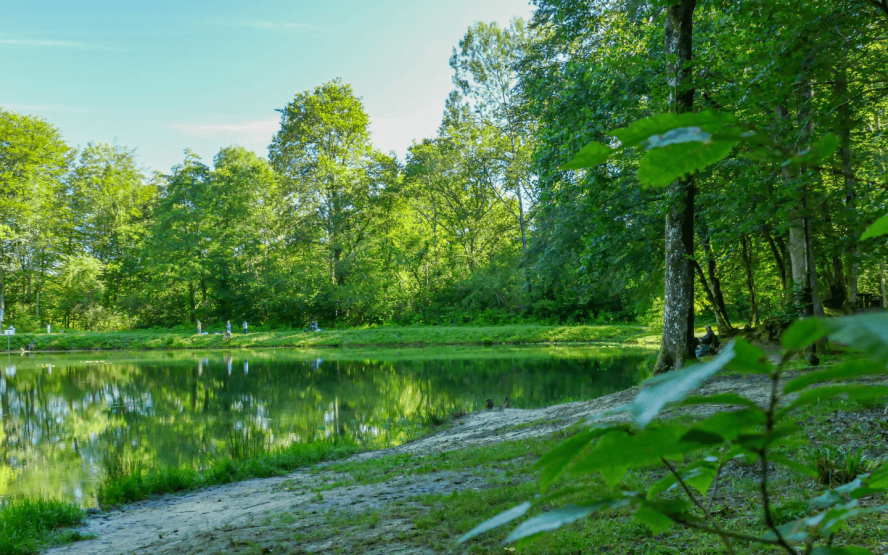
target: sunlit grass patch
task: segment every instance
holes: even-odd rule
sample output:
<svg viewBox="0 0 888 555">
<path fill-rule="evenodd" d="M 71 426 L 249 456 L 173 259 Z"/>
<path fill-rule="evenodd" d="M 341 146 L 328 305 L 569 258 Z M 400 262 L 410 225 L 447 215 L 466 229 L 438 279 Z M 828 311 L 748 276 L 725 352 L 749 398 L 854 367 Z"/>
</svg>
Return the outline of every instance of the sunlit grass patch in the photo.
<svg viewBox="0 0 888 555">
<path fill-rule="evenodd" d="M 47 547 L 87 539 L 77 531 L 62 529 L 78 524 L 85 517 L 85 512 L 75 504 L 51 499 L 22 497 L 0 502 L 0 555 L 19 555 L 35 553 Z"/>
<path fill-rule="evenodd" d="M 112 472 L 107 474 L 100 486 L 97 496 L 100 504 L 104 506 L 112 506 L 140 500 L 156 494 L 171 493 L 250 479 L 284 475 L 294 470 L 322 462 L 342 459 L 360 451 L 361 447 L 356 444 L 338 440 L 307 443 L 296 443 L 284 448 L 265 449 L 261 451 L 250 446 L 250 458 L 238 459 L 227 456 L 213 461 L 202 471 L 192 467 L 167 468 L 147 467 L 130 467 L 127 473 Z"/>
</svg>

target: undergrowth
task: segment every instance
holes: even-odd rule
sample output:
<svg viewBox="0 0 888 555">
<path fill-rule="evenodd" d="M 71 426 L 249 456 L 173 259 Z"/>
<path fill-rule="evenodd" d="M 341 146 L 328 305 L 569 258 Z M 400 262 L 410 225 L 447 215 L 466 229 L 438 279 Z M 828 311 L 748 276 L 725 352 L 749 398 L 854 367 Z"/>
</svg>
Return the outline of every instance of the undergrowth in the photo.
<svg viewBox="0 0 888 555">
<path fill-rule="evenodd" d="M 72 530 L 61 530 L 61 528 L 72 526 L 80 522 L 85 517 L 85 511 L 71 503 L 51 499 L 23 497 L 0 502 L 0 555 L 20 555 L 36 553 L 47 547 L 85 539 L 79 532 Z"/>
</svg>

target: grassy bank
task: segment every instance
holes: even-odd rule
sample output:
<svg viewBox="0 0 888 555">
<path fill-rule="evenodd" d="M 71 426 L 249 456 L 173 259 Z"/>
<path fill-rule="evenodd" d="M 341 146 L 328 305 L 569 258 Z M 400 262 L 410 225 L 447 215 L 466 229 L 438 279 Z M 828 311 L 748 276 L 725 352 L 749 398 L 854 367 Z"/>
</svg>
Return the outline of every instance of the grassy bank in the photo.
<svg viewBox="0 0 888 555">
<path fill-rule="evenodd" d="M 225 341 L 222 335 L 200 335 L 190 332 L 163 331 L 99 332 L 76 332 L 45 334 L 19 334 L 11 338 L 12 350 L 19 350 L 33 343 L 35 350 L 48 351 L 91 350 L 128 350 L 252 348 L 287 347 L 307 348 L 318 347 L 379 347 L 412 346 L 599 343 L 615 343 L 644 346 L 657 345 L 659 340 L 657 334 L 642 326 L 634 325 L 572 326 L 509 325 L 482 327 L 386 327 L 359 329 L 327 330 L 321 332 L 306 332 L 298 330 L 256 331 L 248 335 L 234 334 L 230 341 Z"/>
<path fill-rule="evenodd" d="M 454 540 L 485 520 L 539 495 L 539 471 L 533 467 L 541 456 L 581 429 L 577 427 L 549 437 L 499 443 L 495 445 L 427 455 L 400 455 L 335 466 L 336 486 L 354 486 L 425 474 L 461 475 L 460 481 L 482 478 L 487 486 L 478 490 L 471 488 L 448 494 L 422 495 L 407 503 L 381 510 L 350 514 L 346 519 L 329 514 L 325 526 L 315 526 L 306 541 L 344 537 L 337 547 L 357 552 L 394 539 L 411 546 L 430 548 L 439 553 L 503 553 L 502 541 L 514 525 L 487 533 L 462 546 Z M 809 436 L 787 438 L 774 453 L 799 459 L 821 471 L 816 479 L 775 466 L 772 477 L 773 515 L 780 525 L 810 513 L 810 500 L 827 489 L 848 481 L 874 467 L 887 456 L 884 439 L 888 429 L 882 406 L 874 408 L 846 401 L 819 404 L 798 415 Z M 657 535 L 624 511 L 612 510 L 594 514 L 551 533 L 540 535 L 520 550 L 526 554 L 624 553 L 643 554 L 683 553 L 697 555 L 725 552 L 717 538 L 675 526 Z M 710 502 L 710 510 L 722 524 L 737 527 L 750 536 L 760 536 L 765 528 L 759 496 L 758 467 L 739 459 L 727 465 L 718 495 Z M 874 553 L 883 553 L 888 547 L 888 515 L 876 511 L 850 521 L 837 543 L 866 547 Z M 533 510 L 532 514 L 573 503 L 582 504 L 592 498 L 620 497 L 620 488 L 607 485 L 602 478 L 570 475 L 561 479 L 558 484 L 585 489 Z M 660 464 L 629 471 L 629 483 L 634 490 L 643 491 L 667 475 Z M 378 538 L 376 532 L 387 522 L 403 522 L 404 532 L 392 538 Z M 884 495 L 862 502 L 866 507 L 885 503 Z M 311 517 L 297 512 L 284 518 L 287 522 Z M 278 526 L 270 521 L 264 537 L 273 536 Z M 760 549 L 750 553 L 771 553 L 775 551 Z M 319 475 L 333 470 L 317 469 Z"/>
<path fill-rule="evenodd" d="M 18 498 L 0 503 L 0 555 L 22 555 L 36 553 L 47 547 L 85 539 L 78 531 L 61 529 L 80 523 L 86 513 L 74 504 L 54 500 L 34 498 Z"/>
<path fill-rule="evenodd" d="M 359 445 L 338 441 L 318 441 L 304 444 L 293 444 L 287 447 L 266 451 L 261 446 L 239 445 L 232 456 L 227 456 L 211 462 L 204 471 L 189 467 L 170 468 L 149 466 L 145 468 L 140 461 L 133 461 L 124 457 L 112 455 L 103 461 L 106 475 L 98 491 L 98 500 L 101 505 L 107 507 L 141 500 L 157 494 L 172 493 L 257 478 L 284 475 L 294 470 L 327 461 L 339 460 L 362 450 Z"/>
</svg>

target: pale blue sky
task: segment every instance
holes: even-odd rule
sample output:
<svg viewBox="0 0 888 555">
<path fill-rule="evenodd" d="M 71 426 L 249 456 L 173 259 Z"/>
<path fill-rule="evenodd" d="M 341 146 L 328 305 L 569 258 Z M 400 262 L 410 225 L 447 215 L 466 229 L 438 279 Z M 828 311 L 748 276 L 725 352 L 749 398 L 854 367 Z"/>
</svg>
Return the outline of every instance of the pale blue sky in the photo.
<svg viewBox="0 0 888 555">
<path fill-rule="evenodd" d="M 253 2 L 142 0 L 2 0 L 0 27 L 0 107 L 40 115 L 59 127 L 69 143 L 82 146 L 91 140 L 117 143 L 135 149 L 142 166 L 166 172 L 183 158 L 183 149 L 191 148 L 209 164 L 220 147 L 238 143 L 263 155 L 280 121 L 276 110 L 291 101 L 294 94 L 337 76 L 352 84 L 370 114 L 376 147 L 403 156 L 411 141 L 434 135 L 452 84 L 448 57 L 469 26 L 476 21 L 507 23 L 513 16 L 528 18 L 532 12 L 527 0 L 262 0 Z"/>
</svg>

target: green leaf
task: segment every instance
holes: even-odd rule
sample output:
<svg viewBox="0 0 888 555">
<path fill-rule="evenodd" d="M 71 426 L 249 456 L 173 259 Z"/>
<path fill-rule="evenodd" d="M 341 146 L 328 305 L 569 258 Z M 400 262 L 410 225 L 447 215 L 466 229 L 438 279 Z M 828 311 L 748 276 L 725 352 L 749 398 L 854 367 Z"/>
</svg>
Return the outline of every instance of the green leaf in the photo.
<svg viewBox="0 0 888 555">
<path fill-rule="evenodd" d="M 863 240 L 883 235 L 888 234 L 888 215 L 886 215 L 876 221 L 865 231 L 861 237 L 861 240 Z"/>
<path fill-rule="evenodd" d="M 736 372 L 760 374 L 766 374 L 771 372 L 773 368 L 772 364 L 768 359 L 764 351 L 759 348 L 754 346 L 744 339 L 739 338 L 735 340 L 734 350 L 736 355 L 725 367 L 726 370 Z"/>
<path fill-rule="evenodd" d="M 849 546 L 841 547 L 829 546 L 831 547 L 818 547 L 811 551 L 812 555 L 873 555 L 871 551 L 865 548 Z"/>
<path fill-rule="evenodd" d="M 638 426 L 643 428 L 653 420 L 666 404 L 683 400 L 690 391 L 698 387 L 724 367 L 735 355 L 733 348 L 735 343 L 731 341 L 717 356 L 707 363 L 694 365 L 681 370 L 669 372 L 646 381 L 641 390 L 629 407 Z"/>
<path fill-rule="evenodd" d="M 769 433 L 755 434 L 742 434 L 737 438 L 736 442 L 746 449 L 753 451 L 764 449 L 776 441 L 785 437 L 801 432 L 802 428 L 794 424 L 790 424 L 773 429 Z"/>
<path fill-rule="evenodd" d="M 818 403 L 823 400 L 842 395 L 846 395 L 849 400 L 862 400 L 888 397 L 888 386 L 872 386 L 856 384 L 831 386 L 818 388 L 804 392 L 794 401 L 790 405 L 778 412 L 777 418 L 782 418 L 785 414 L 802 406 Z"/>
<path fill-rule="evenodd" d="M 663 113 L 635 121 L 627 127 L 612 131 L 611 134 L 621 141 L 623 147 L 628 148 L 646 145 L 651 148 L 650 144 L 656 144 L 663 139 L 652 139 L 678 129 L 693 127 L 698 127 L 709 133 L 726 131 L 726 126 L 736 123 L 736 118 L 732 115 L 727 113 L 710 111 L 703 111 L 695 113 Z M 739 140 L 742 130 L 738 129 L 736 135 Z"/>
<path fill-rule="evenodd" d="M 635 520 L 647 526 L 650 530 L 652 534 L 657 534 L 671 527 L 675 523 L 672 519 L 666 515 L 650 507 L 644 506 L 640 506 L 635 514 Z"/>
<path fill-rule="evenodd" d="M 506 542 L 513 542 L 520 539 L 556 529 L 565 524 L 571 523 L 596 511 L 617 509 L 628 506 L 634 502 L 632 498 L 617 498 L 600 501 L 590 505 L 569 505 L 534 517 L 522 523 L 507 537 Z"/>
<path fill-rule="evenodd" d="M 861 351 L 872 359 L 878 361 L 888 363 L 888 314 L 882 313 L 868 313 L 825 321 L 828 329 L 830 338 L 834 341 L 847 344 L 853 348 Z"/>
<path fill-rule="evenodd" d="M 777 529 L 785 540 L 792 541 L 803 541 L 809 538 L 809 533 L 805 530 L 806 526 L 806 519 L 800 519 L 795 521 L 778 526 Z M 771 529 L 764 534 L 763 539 L 770 540 L 774 540 L 778 537 Z"/>
<path fill-rule="evenodd" d="M 771 453 L 768 456 L 768 460 L 782 465 L 815 479 L 818 478 L 819 474 L 817 470 L 809 466 L 792 460 L 782 456 Z"/>
<path fill-rule="evenodd" d="M 808 346 L 815 342 L 827 334 L 827 329 L 819 319 L 815 318 L 807 318 L 795 322 L 781 335 L 781 342 L 784 348 L 789 351 L 795 351 Z"/>
<path fill-rule="evenodd" d="M 574 459 L 585 449 L 590 445 L 593 440 L 615 430 L 626 429 L 625 425 L 594 428 L 590 430 L 582 431 L 542 456 L 534 466 L 535 469 L 542 469 L 540 480 L 542 492 L 545 492 L 549 485 L 555 481 L 567 468 Z"/>
<path fill-rule="evenodd" d="M 832 133 L 828 133 L 812 144 L 813 145 L 805 151 L 791 160 L 792 164 L 816 164 L 833 155 L 838 149 L 840 142 L 839 137 Z"/>
<path fill-rule="evenodd" d="M 609 147 L 598 142 L 592 141 L 582 148 L 571 161 L 561 166 L 561 170 L 569 170 L 593 167 L 606 162 L 615 151 Z"/>
<path fill-rule="evenodd" d="M 578 474 L 600 472 L 604 469 L 613 469 L 636 468 L 658 460 L 662 457 L 673 457 L 691 451 L 699 446 L 678 441 L 688 430 L 686 426 L 669 425 L 671 426 L 653 427 L 631 434 L 620 432 L 605 435 L 592 452 L 577 460 L 571 471 Z"/>
<path fill-rule="evenodd" d="M 733 441 L 746 432 L 753 428 L 766 422 L 767 416 L 762 409 L 756 408 L 717 413 L 693 426 L 692 431 L 714 434 L 722 438 L 721 443 Z"/>
<path fill-rule="evenodd" d="M 458 542 L 462 543 L 476 536 L 485 532 L 501 526 L 524 515 L 531 508 L 531 503 L 525 502 L 484 522 L 459 538 Z"/>
<path fill-rule="evenodd" d="M 865 360 L 850 360 L 841 363 L 831 368 L 805 374 L 794 379 L 785 385 L 782 393 L 787 394 L 796 392 L 806 388 L 814 384 L 835 381 L 839 381 L 866 375 L 880 374 L 884 374 L 886 370 L 875 363 Z"/>
<path fill-rule="evenodd" d="M 668 147 L 658 146 L 649 150 L 641 159 L 637 173 L 638 178 L 642 185 L 657 187 L 665 187 L 677 179 L 704 169 L 709 166 L 725 158 L 732 150 L 737 141 L 712 141 L 710 142 L 686 142 L 678 144 L 665 143 Z"/>
<path fill-rule="evenodd" d="M 673 499 L 659 499 L 657 500 L 642 500 L 641 505 L 636 512 L 635 517 L 636 520 L 647 525 L 653 534 L 657 534 L 668 528 L 674 523 L 674 519 L 685 514 L 689 507 L 689 503 L 685 501 Z"/>
</svg>

